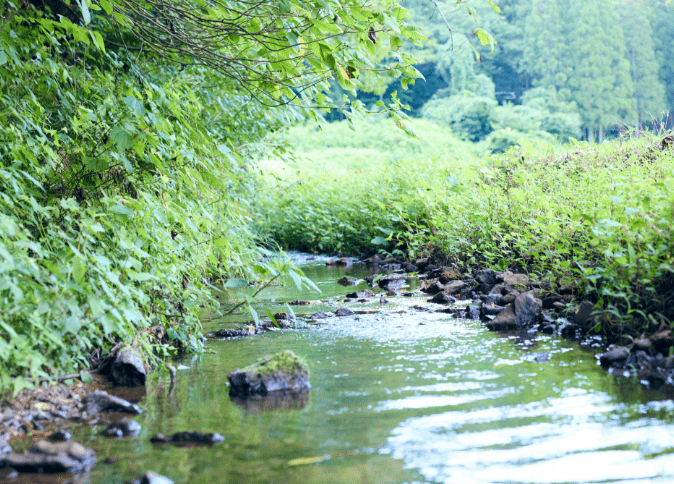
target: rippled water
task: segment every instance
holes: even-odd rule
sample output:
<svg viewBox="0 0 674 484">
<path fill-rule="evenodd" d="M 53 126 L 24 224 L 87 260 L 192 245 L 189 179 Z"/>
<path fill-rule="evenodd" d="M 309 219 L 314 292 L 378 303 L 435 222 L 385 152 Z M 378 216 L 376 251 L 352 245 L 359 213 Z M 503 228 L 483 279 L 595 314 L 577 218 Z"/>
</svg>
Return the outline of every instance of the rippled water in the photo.
<svg viewBox="0 0 674 484">
<path fill-rule="evenodd" d="M 90 475 L 90 483 L 124 483 L 146 470 L 156 471 L 180 483 L 350 483 L 674 483 L 674 404 L 663 394 L 645 391 L 636 381 L 610 376 L 598 367 L 594 355 L 569 342 L 546 336 L 521 338 L 500 336 L 485 330 L 479 322 L 452 319 L 447 314 L 418 311 L 409 307 L 418 304 L 429 307 L 421 298 L 401 298 L 379 313 L 327 320 L 327 324 L 305 330 L 272 332 L 252 338 L 208 341 L 208 354 L 183 360 L 175 393 L 167 398 L 168 377 L 156 376 L 141 404 L 145 413 L 138 418 L 144 429 L 139 438 L 113 442 L 97 435 L 103 427 L 78 429 L 75 436 L 98 452 L 100 461 L 112 456 L 120 458 L 116 464 L 99 464 Z M 286 410 L 263 410 L 259 404 L 244 406 L 228 397 L 227 374 L 257 357 L 288 348 L 303 356 L 310 365 L 312 390 L 307 398 L 284 403 Z M 282 310 L 284 302 L 299 299 L 323 299 L 321 303 L 293 307 L 298 313 L 341 308 L 336 297 L 355 290 L 333 283 L 345 274 L 363 277 L 362 269 L 326 269 L 322 258 L 306 264 L 306 272 L 322 290 L 322 294 L 298 294 L 288 286 L 271 288 L 262 294 L 273 311 Z M 168 433 L 186 430 L 218 432 L 226 437 L 225 443 L 211 448 L 152 447 L 147 440 L 157 432 Z M 205 331 L 213 331 L 228 324 L 205 320 Z M 545 364 L 534 360 L 539 352 L 551 356 Z M 358 306 L 379 309 L 379 301 Z"/>
</svg>

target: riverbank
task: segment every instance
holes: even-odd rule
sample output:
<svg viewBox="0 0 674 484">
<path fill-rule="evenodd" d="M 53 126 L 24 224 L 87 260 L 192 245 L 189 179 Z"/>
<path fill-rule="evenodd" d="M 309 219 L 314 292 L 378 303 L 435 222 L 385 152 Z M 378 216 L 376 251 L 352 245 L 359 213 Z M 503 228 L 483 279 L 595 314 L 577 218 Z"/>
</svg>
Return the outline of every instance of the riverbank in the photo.
<svg viewBox="0 0 674 484">
<path fill-rule="evenodd" d="M 578 143 L 564 147 L 523 145 L 503 155 L 489 157 L 479 163 L 414 160 L 360 166 L 358 176 L 316 176 L 310 181 L 302 181 L 303 171 L 270 188 L 268 200 L 261 207 L 262 229 L 285 248 L 370 255 L 376 252 L 405 261 L 426 257 L 469 274 L 482 269 L 523 273 L 540 281 L 554 281 L 554 290 L 570 291 L 576 308 L 585 301 L 604 318 L 598 333 L 628 335 L 635 339 L 655 333 L 674 321 L 674 265 L 672 259 L 672 201 L 669 187 L 674 183 L 674 134 L 621 139 L 598 145 Z"/>
</svg>

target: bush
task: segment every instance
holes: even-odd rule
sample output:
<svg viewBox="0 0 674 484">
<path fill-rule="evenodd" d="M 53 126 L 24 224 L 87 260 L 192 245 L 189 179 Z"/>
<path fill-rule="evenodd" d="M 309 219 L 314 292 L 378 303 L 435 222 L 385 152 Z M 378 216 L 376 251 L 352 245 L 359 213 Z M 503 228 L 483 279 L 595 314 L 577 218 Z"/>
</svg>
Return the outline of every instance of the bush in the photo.
<svg viewBox="0 0 674 484">
<path fill-rule="evenodd" d="M 453 132 L 463 135 L 472 142 L 476 142 L 486 138 L 492 130 L 491 121 L 492 112 L 498 103 L 493 99 L 476 95 L 469 92 L 464 94 L 447 97 L 443 97 L 443 92 L 439 92 L 428 101 L 422 111 L 423 118 L 451 128 Z"/>
</svg>

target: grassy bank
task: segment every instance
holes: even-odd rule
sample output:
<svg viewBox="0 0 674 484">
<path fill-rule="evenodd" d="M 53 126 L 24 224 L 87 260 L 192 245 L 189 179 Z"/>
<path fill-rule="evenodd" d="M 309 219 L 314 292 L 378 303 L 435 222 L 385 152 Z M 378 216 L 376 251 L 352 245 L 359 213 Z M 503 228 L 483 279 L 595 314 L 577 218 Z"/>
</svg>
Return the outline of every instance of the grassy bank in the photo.
<svg viewBox="0 0 674 484">
<path fill-rule="evenodd" d="M 348 169 L 339 176 L 321 172 L 322 166 L 299 162 L 292 175 L 271 188 L 264 209 L 264 227 L 283 247 L 319 251 L 365 254 L 377 251 L 409 258 L 430 255 L 467 267 L 513 268 L 550 278 L 558 284 L 574 281 L 576 294 L 602 304 L 610 321 L 628 320 L 645 327 L 674 319 L 674 310 L 670 301 L 674 293 L 672 242 L 674 155 L 671 138 L 647 136 L 596 145 L 581 143 L 561 149 L 550 145 L 535 146 L 526 144 L 503 155 L 485 157 L 481 160 L 450 154 L 430 159 L 414 158 L 375 162 L 357 172 Z"/>
</svg>

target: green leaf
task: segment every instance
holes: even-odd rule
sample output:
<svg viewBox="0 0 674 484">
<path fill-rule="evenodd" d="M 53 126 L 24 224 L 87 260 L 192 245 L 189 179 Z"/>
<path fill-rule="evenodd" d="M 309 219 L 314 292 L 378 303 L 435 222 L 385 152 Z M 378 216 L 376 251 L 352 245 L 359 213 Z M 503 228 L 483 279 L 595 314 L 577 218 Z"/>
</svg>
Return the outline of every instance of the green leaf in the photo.
<svg viewBox="0 0 674 484">
<path fill-rule="evenodd" d="M 82 11 L 83 19 L 86 26 L 90 23 L 91 19 L 90 11 L 87 4 L 87 0 L 79 0 L 80 6 Z"/>
<path fill-rule="evenodd" d="M 265 307 L 264 309 L 268 316 L 276 327 L 280 329 L 280 325 L 278 323 L 276 319 L 269 309 Z"/>
<path fill-rule="evenodd" d="M 79 257 L 75 257 L 73 261 L 72 270 L 73 279 L 79 286 L 83 282 L 86 270 L 86 268 L 83 262 Z"/>
<path fill-rule="evenodd" d="M 127 96 L 124 101 L 129 108 L 134 111 L 137 116 L 143 116 L 145 113 L 145 108 L 142 103 L 142 102 L 135 98 L 131 96 Z"/>
<path fill-rule="evenodd" d="M 386 238 L 379 236 L 375 237 L 371 240 L 371 242 L 372 244 L 377 245 L 386 245 L 387 243 L 387 242 Z"/>
<path fill-rule="evenodd" d="M 227 280 L 223 287 L 228 288 L 236 288 L 245 287 L 249 285 L 248 282 L 242 279 L 236 278 L 232 278 Z"/>
<path fill-rule="evenodd" d="M 484 46 L 490 45 L 491 41 L 489 34 L 481 28 L 477 28 L 479 29 L 476 29 L 475 34 L 482 45 L 486 45 Z"/>
<path fill-rule="evenodd" d="M 81 381 L 85 383 L 89 383 L 93 381 L 93 378 L 89 372 L 84 370 L 80 372 L 80 377 Z"/>
<path fill-rule="evenodd" d="M 100 3 L 104 10 L 108 15 L 112 14 L 113 10 L 113 7 L 108 0 L 100 0 Z"/>
<path fill-rule="evenodd" d="M 248 307 L 250 313 L 253 318 L 254 321 L 256 326 L 257 326 L 261 323 L 260 322 L 258 314 L 252 306 L 252 305 L 249 304 Z"/>
<path fill-rule="evenodd" d="M 501 14 L 501 10 L 492 0 L 488 0 L 488 2 L 493 10 L 499 14 Z"/>
<path fill-rule="evenodd" d="M 127 208 L 120 204 L 116 204 L 108 208 L 108 211 L 111 212 L 124 216 L 129 216 L 133 214 L 133 211 Z"/>
<path fill-rule="evenodd" d="M 121 126 L 117 125 L 111 129 L 110 134 L 110 138 L 117 146 L 119 150 L 123 151 L 132 147 L 133 143 L 132 135 L 128 132 Z"/>
</svg>

